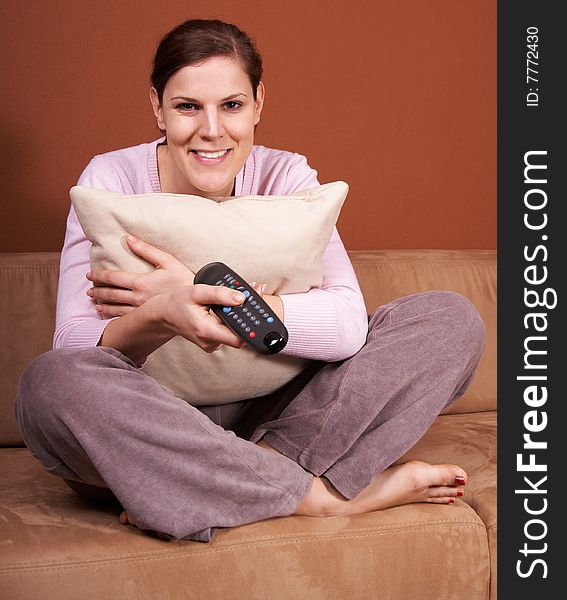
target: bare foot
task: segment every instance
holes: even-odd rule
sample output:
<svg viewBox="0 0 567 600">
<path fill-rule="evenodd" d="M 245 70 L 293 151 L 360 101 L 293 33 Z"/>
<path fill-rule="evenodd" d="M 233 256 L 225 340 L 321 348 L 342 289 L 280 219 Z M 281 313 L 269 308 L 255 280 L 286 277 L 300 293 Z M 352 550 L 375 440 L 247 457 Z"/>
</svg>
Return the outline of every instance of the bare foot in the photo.
<svg viewBox="0 0 567 600">
<path fill-rule="evenodd" d="M 119 515 L 119 520 L 120 524 L 127 525 L 131 525 L 135 527 L 137 527 L 137 526 L 133 520 L 126 511 L 124 511 Z"/>
<path fill-rule="evenodd" d="M 408 461 L 408 462 L 390 467 L 374 477 L 371 483 L 355 497 L 349 500 L 342 496 L 327 479 L 315 477 L 309 492 L 296 509 L 294 514 L 314 516 L 349 515 L 364 513 L 410 503 L 427 503 L 452 504 L 458 496 L 462 496 L 467 479 L 467 473 L 460 467 L 453 464 L 443 464 L 433 465 L 419 461 Z M 277 453 L 266 441 L 260 440 L 257 444 Z"/>
<path fill-rule="evenodd" d="M 356 514 L 383 509 L 404 504 L 420 502 L 444 504 L 453 504 L 457 496 L 462 496 L 467 477 L 466 471 L 454 464 L 441 464 L 433 465 L 419 461 L 410 461 L 405 463 L 390 467 L 374 477 L 371 483 L 354 498 L 350 502 L 349 513 Z"/>
<path fill-rule="evenodd" d="M 324 478 L 315 477 L 310 491 L 298 506 L 294 514 L 314 516 L 352 515 L 380 510 L 409 503 L 426 503 L 453 504 L 457 496 L 462 496 L 467 476 L 465 471 L 456 465 L 448 464 L 433 465 L 418 461 L 410 461 L 402 464 L 390 467 L 375 477 L 369 485 L 351 500 L 345 498 Z"/>
</svg>

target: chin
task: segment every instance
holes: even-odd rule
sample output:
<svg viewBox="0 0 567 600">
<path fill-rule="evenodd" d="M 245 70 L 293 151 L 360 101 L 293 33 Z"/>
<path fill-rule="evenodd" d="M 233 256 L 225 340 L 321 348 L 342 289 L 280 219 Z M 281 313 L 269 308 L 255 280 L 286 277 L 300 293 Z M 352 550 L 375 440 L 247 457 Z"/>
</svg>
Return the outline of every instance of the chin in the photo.
<svg viewBox="0 0 567 600">
<path fill-rule="evenodd" d="M 211 196 L 216 196 L 218 197 L 226 195 L 218 190 L 224 190 L 229 188 L 228 196 L 232 190 L 233 183 L 234 177 L 229 183 L 227 182 L 220 185 L 195 185 L 195 187 L 200 193 L 205 194 Z"/>
</svg>

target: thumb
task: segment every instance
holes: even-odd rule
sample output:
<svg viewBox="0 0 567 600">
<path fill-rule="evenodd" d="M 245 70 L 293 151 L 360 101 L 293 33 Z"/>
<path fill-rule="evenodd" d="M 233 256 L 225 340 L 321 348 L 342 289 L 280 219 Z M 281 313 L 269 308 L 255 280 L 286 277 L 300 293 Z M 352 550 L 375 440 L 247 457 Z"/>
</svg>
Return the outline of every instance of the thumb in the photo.
<svg viewBox="0 0 567 600">
<path fill-rule="evenodd" d="M 195 301 L 200 304 L 208 305 L 212 304 L 216 304 L 224 306 L 233 306 L 242 304 L 246 300 L 246 296 L 240 292 L 223 286 L 215 286 L 204 284 L 195 284 L 193 290 L 194 288 Z"/>
<path fill-rule="evenodd" d="M 140 240 L 134 236 L 128 234 L 126 238 L 129 248 L 136 254 L 157 267 L 160 266 L 164 266 L 168 259 L 173 258 L 171 255 L 159 249 L 147 242 Z"/>
</svg>

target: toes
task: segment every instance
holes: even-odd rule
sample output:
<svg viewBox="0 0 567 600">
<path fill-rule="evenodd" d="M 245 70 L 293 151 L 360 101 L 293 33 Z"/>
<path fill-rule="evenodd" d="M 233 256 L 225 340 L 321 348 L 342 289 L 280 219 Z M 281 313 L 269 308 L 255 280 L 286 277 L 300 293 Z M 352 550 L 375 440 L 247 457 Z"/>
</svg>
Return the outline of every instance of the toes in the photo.
<svg viewBox="0 0 567 600">
<path fill-rule="evenodd" d="M 466 484 L 468 480 L 468 476 L 466 472 L 462 468 L 458 467 L 457 466 L 454 475 L 454 481 L 451 483 L 454 485 L 464 485 Z"/>
<path fill-rule="evenodd" d="M 124 511 L 119 515 L 119 520 L 120 524 L 127 525 L 131 525 L 135 527 L 136 527 L 136 524 L 127 512 L 128 511 Z"/>
<path fill-rule="evenodd" d="M 456 465 L 449 465 L 440 465 L 443 469 L 442 484 L 445 486 L 464 486 L 468 479 L 467 473 L 460 467 Z"/>
<path fill-rule="evenodd" d="M 450 498 L 459 497 L 465 495 L 462 489 L 457 487 L 441 486 L 430 488 L 430 492 L 431 496 L 436 498 L 441 497 L 446 497 Z"/>
<path fill-rule="evenodd" d="M 445 504 L 454 504 L 456 500 L 455 497 L 442 496 L 440 497 L 433 497 L 426 500 L 426 502 L 430 503 Z"/>
</svg>

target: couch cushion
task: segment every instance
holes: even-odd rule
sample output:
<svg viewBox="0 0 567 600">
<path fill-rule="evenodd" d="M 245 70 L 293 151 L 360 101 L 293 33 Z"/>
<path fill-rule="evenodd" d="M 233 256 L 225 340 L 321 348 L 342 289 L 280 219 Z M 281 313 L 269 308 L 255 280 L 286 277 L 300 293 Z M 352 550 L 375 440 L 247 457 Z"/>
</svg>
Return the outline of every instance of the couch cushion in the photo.
<svg viewBox="0 0 567 600">
<path fill-rule="evenodd" d="M 37 356 L 51 348 L 55 319 L 55 309 L 59 262 L 59 253 L 26 253 L 0 254 L 0 330 L 2 334 L 2 342 L 0 346 L 0 446 L 23 443 L 14 418 L 14 401 L 17 382 L 25 367 Z"/>
<path fill-rule="evenodd" d="M 483 318 L 486 328 L 486 346 L 471 386 L 460 399 L 445 409 L 444 413 L 460 413 L 492 410 L 496 409 L 496 252 L 483 250 L 379 250 L 373 251 L 349 251 L 363 293 L 368 312 L 399 297 L 422 291 L 445 289 L 461 293 L 474 303 Z"/>
<path fill-rule="evenodd" d="M 449 456 L 451 462 L 462 466 L 470 477 L 462 499 L 476 512 L 487 528 L 491 562 L 491 598 L 496 599 L 497 547 L 497 457 L 496 453 L 497 421 L 496 410 L 483 413 L 454 415 L 442 415 L 438 417 L 426 435 L 404 456 L 398 462 L 417 459 L 432 463 L 446 462 Z"/>
<path fill-rule="evenodd" d="M 188 590 L 190 597 L 223 598 L 256 598 L 328 600 L 348 598 L 419 598 L 423 600 L 487 600 L 491 566 L 495 559 L 495 547 L 489 548 L 485 525 L 495 517 L 494 494 L 495 413 L 441 416 L 407 458 L 460 463 L 470 475 L 466 495 L 453 506 L 413 504 L 350 518 L 285 517 L 219 531 L 210 544 L 182 541 L 164 541 L 136 529 L 118 525 L 119 507 L 93 507 L 76 495 L 60 480 L 46 473 L 25 449 L 0 449 L 0 512 L 3 521 L 0 536 L 0 588 L 13 600 L 49 597 L 81 599 L 179 597 L 180 590 Z"/>
</svg>

